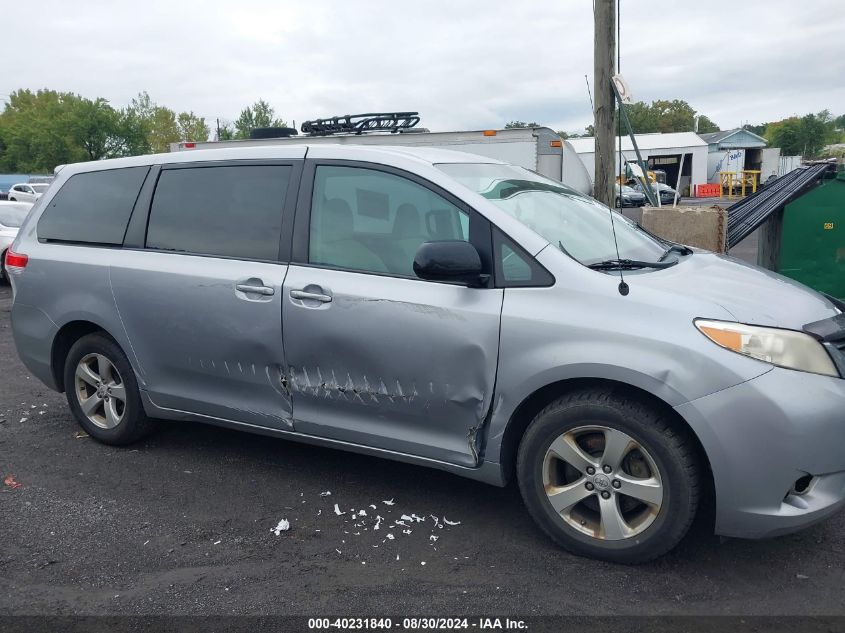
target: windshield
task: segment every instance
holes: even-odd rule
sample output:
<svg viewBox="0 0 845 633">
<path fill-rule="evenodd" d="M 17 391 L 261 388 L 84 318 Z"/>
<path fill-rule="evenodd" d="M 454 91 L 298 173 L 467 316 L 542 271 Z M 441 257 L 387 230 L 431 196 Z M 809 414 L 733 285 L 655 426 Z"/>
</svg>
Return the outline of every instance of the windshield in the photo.
<svg viewBox="0 0 845 633">
<path fill-rule="evenodd" d="M 657 261 L 667 248 L 619 214 L 610 210 L 593 199 L 585 196 L 559 183 L 517 166 L 497 164 L 437 164 L 438 168 L 465 186 L 481 195 L 584 265 L 588 265 L 617 258 L 611 223 L 611 212 L 613 216 L 620 258 L 644 261 Z"/>
<path fill-rule="evenodd" d="M 29 186 L 37 193 L 42 193 L 46 192 L 49 186 L 48 184 L 30 184 Z"/>
<path fill-rule="evenodd" d="M 20 227 L 28 212 L 31 207 L 27 205 L 7 204 L 3 204 L 0 208 L 0 224 L 6 227 L 15 228 Z"/>
</svg>

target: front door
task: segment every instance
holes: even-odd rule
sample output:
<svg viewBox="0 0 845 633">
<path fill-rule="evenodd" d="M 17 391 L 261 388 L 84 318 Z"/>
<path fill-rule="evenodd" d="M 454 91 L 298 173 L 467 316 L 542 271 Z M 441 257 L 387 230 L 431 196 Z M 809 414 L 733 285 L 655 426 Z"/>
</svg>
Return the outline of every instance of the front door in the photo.
<svg viewBox="0 0 845 633">
<path fill-rule="evenodd" d="M 287 385 L 293 399 L 295 431 L 467 466 L 477 465 L 476 431 L 482 424 L 492 403 L 498 352 L 499 324 L 503 296 L 501 289 L 479 288 L 420 280 L 414 276 L 412 264 L 417 247 L 427 240 L 469 239 L 476 225 L 485 221 L 413 177 L 372 167 L 324 164 L 310 171 L 302 186 L 313 185 L 310 208 L 297 215 L 297 224 L 304 220 L 309 228 L 306 249 L 294 247 L 294 260 L 300 250 L 299 263 L 292 263 L 285 280 L 283 305 L 284 339 L 288 368 Z"/>
<path fill-rule="evenodd" d="M 150 207 L 144 250 L 122 250 L 115 257 L 110 273 L 115 299 L 148 393 L 155 405 L 173 410 L 278 429 L 292 429 L 290 398 L 283 387 L 284 361 L 281 318 L 282 288 L 288 266 L 279 260 L 283 208 L 295 199 L 296 170 L 293 164 L 211 165 L 162 167 Z"/>
</svg>

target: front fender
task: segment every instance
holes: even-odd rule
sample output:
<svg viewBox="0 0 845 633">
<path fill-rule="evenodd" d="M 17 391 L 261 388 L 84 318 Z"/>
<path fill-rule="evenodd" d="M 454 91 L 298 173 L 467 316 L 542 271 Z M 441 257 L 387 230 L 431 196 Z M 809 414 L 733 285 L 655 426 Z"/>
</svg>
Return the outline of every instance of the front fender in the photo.
<svg viewBox="0 0 845 633">
<path fill-rule="evenodd" d="M 767 364 L 719 348 L 696 330 L 692 321 L 698 311 L 727 316 L 714 307 L 684 304 L 662 306 L 651 292 L 643 288 L 633 297 L 622 299 L 614 287 L 611 292 L 587 292 L 556 286 L 551 288 L 510 288 L 506 290 L 502 316 L 499 365 L 494 405 L 485 434 L 485 458 L 499 463 L 506 430 L 520 405 L 539 390 L 558 382 L 576 379 L 590 379 L 612 381 L 634 387 L 650 394 L 673 407 L 747 381 L 770 370 Z"/>
</svg>

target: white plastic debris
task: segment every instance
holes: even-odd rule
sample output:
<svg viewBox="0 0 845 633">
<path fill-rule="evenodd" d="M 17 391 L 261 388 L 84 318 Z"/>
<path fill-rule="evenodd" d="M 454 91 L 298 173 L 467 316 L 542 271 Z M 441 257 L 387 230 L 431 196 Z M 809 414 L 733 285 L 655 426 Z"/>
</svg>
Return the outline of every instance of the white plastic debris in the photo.
<svg viewBox="0 0 845 633">
<path fill-rule="evenodd" d="M 363 516 L 367 516 L 367 515 L 366 511 L 362 509 L 362 510 L 359 511 L 357 515 L 359 517 Z"/>
<path fill-rule="evenodd" d="M 404 514 L 401 516 L 401 520 L 404 521 L 411 521 L 413 520 L 412 517 L 406 514 Z"/>
<path fill-rule="evenodd" d="M 390 540 L 394 540 L 395 538 L 393 534 L 391 533 L 387 533 L 386 538 Z"/>
<path fill-rule="evenodd" d="M 411 516 L 414 521 L 417 522 L 421 522 L 425 521 L 425 518 L 424 517 L 420 517 L 415 514 L 412 514 Z"/>
<path fill-rule="evenodd" d="M 23 423 L 27 421 L 29 419 L 25 417 L 24 417 L 22 418 L 21 418 L 19 423 Z"/>
<path fill-rule="evenodd" d="M 341 516 L 341 515 L 345 514 L 345 512 L 340 510 L 338 503 L 334 504 L 334 511 L 337 516 Z"/>
<path fill-rule="evenodd" d="M 376 530 L 380 529 L 380 524 L 382 521 L 383 520 L 381 516 L 377 515 L 376 518 L 376 522 L 373 529 Z"/>
<path fill-rule="evenodd" d="M 394 505 L 394 501 L 392 497 L 390 500 L 383 500 L 382 503 L 389 506 L 393 506 Z"/>
<path fill-rule="evenodd" d="M 403 533 L 407 535 L 411 534 L 412 532 L 412 530 L 408 529 L 404 530 L 403 529 Z"/>
<path fill-rule="evenodd" d="M 335 550 L 338 554 L 342 554 L 341 550 L 337 549 Z"/>
<path fill-rule="evenodd" d="M 223 540 L 218 540 L 213 543 L 213 545 L 217 545 L 221 543 L 222 541 Z"/>
<path fill-rule="evenodd" d="M 289 521 L 286 519 L 281 519 L 278 524 L 275 528 L 271 528 L 271 532 L 275 533 L 276 536 L 278 536 L 284 531 L 288 531 L 290 527 Z"/>
<path fill-rule="evenodd" d="M 319 496 L 324 497 L 330 496 L 332 494 L 331 491 L 323 491 L 322 493 L 321 491 Z"/>
<path fill-rule="evenodd" d="M 455 522 L 447 520 L 444 515 L 443 522 L 446 524 L 452 526 L 460 525 L 462 523 L 459 521 Z"/>
<path fill-rule="evenodd" d="M 435 542 L 437 541 L 439 537 L 434 535 L 430 535 L 430 540 L 431 542 Z"/>
<path fill-rule="evenodd" d="M 374 504 L 370 504 L 369 508 L 370 506 L 373 509 L 377 509 L 377 506 Z"/>
<path fill-rule="evenodd" d="M 424 566 L 426 565 L 426 562 L 425 561 L 421 561 L 421 565 Z"/>
</svg>

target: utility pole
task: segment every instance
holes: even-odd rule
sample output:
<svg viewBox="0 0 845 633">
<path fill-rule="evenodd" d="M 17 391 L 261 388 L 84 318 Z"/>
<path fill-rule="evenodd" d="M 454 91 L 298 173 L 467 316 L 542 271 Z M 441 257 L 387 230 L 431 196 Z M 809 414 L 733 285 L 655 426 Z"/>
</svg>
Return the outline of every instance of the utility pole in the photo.
<svg viewBox="0 0 845 633">
<path fill-rule="evenodd" d="M 613 185 L 615 172 L 614 162 L 615 154 L 614 148 L 616 128 L 615 117 L 615 97 L 611 84 L 614 68 L 616 45 L 616 0 L 594 0 L 594 89 L 595 93 L 594 110 L 595 152 L 594 197 L 599 201 L 609 206 L 614 206 L 615 198 Z"/>
</svg>

